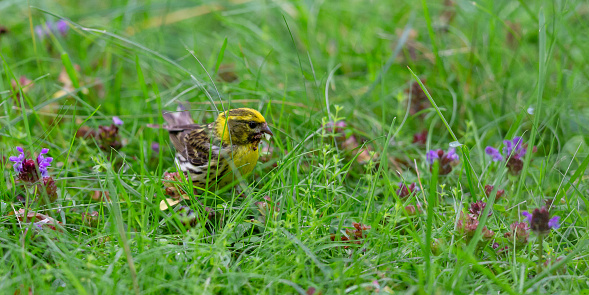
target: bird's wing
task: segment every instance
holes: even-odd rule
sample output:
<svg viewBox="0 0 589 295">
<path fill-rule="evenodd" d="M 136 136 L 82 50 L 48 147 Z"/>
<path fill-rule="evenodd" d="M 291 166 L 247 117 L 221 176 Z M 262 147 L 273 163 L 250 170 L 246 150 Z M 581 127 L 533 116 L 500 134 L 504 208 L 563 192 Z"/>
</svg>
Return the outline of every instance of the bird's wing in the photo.
<svg viewBox="0 0 589 295">
<path fill-rule="evenodd" d="M 226 162 L 219 159 L 226 157 L 225 153 L 227 152 L 227 148 L 221 148 L 219 140 L 215 138 L 211 138 L 213 123 L 207 125 L 203 125 L 191 130 L 182 137 L 181 141 L 182 147 L 176 147 L 177 151 L 177 163 L 182 171 L 186 171 L 191 173 L 192 180 L 204 185 L 205 181 L 210 174 L 213 178 L 220 173 L 223 174 L 227 172 Z"/>
</svg>

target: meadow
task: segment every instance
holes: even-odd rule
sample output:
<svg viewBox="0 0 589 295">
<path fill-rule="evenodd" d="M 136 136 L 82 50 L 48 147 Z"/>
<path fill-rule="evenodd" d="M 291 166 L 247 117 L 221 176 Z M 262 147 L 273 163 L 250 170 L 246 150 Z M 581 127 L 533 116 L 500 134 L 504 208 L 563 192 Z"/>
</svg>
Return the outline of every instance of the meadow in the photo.
<svg viewBox="0 0 589 295">
<path fill-rule="evenodd" d="M 589 193 L 589 60 L 588 1 L 500 1 L 314 0 L 137 1 L 7 0 L 0 2 L 0 289 L 2 294 L 493 294 L 582 294 L 589 291 L 588 203 Z M 195 192 L 193 184 L 175 174 L 174 149 L 165 130 L 148 128 L 147 124 L 163 124 L 162 111 L 174 111 L 180 102 L 188 108 L 197 123 L 213 122 L 219 111 L 245 106 L 261 111 L 275 135 L 260 145 L 262 155 L 253 173 L 229 188 Z"/>
</svg>

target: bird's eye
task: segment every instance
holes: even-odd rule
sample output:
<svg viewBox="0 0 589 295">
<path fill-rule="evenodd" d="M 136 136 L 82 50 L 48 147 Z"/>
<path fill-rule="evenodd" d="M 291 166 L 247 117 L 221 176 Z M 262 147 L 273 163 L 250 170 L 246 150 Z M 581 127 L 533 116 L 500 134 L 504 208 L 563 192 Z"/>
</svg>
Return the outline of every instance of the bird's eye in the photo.
<svg viewBox="0 0 589 295">
<path fill-rule="evenodd" d="M 249 121 L 248 126 L 253 129 L 254 128 L 256 127 L 257 123 L 255 122 L 250 122 Z"/>
</svg>

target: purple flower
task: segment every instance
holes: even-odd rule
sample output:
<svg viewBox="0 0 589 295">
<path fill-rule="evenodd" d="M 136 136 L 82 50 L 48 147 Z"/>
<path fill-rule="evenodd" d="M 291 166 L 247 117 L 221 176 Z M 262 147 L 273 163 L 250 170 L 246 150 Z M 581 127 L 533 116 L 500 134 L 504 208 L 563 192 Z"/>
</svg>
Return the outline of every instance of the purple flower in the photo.
<svg viewBox="0 0 589 295">
<path fill-rule="evenodd" d="M 43 148 L 37 158 L 37 161 L 41 175 L 44 178 L 49 176 L 48 169 L 46 168 L 50 166 L 53 159 L 54 158 L 50 157 L 44 158 L 46 157 L 42 156 L 48 153 L 49 149 L 45 148 Z"/>
<path fill-rule="evenodd" d="M 554 216 L 549 220 L 548 225 L 550 228 L 555 230 L 559 228 L 560 226 L 559 219 L 560 221 L 560 216 Z"/>
<path fill-rule="evenodd" d="M 456 153 L 454 148 L 451 148 L 446 152 L 440 149 L 436 150 L 431 150 L 427 152 L 426 157 L 428 164 L 432 165 L 438 159 L 440 163 L 439 168 L 439 175 L 446 175 L 450 173 L 455 165 L 459 163 L 459 157 Z M 430 169 L 431 171 L 431 166 Z"/>
<path fill-rule="evenodd" d="M 55 23 L 51 21 L 46 21 L 45 26 L 41 25 L 38 25 L 34 27 L 35 32 L 40 39 L 43 39 L 49 35 L 52 34 L 58 33 L 64 36 L 66 35 L 69 28 L 68 23 L 64 20 L 60 20 L 56 23 Z"/>
<path fill-rule="evenodd" d="M 523 141 L 522 137 L 515 137 L 511 140 L 504 140 L 503 143 L 504 144 L 503 153 L 500 153 L 499 150 L 489 146 L 485 148 L 485 153 L 492 156 L 492 160 L 496 162 L 506 160 L 507 161 L 506 165 L 508 169 L 511 174 L 515 175 L 519 174 L 523 167 L 523 159 L 526 154 L 527 150 L 527 144 L 523 144 L 522 145 Z"/>
<path fill-rule="evenodd" d="M 459 160 L 459 156 L 458 155 L 455 151 L 455 148 L 450 148 L 445 155 L 445 157 L 451 161 L 457 161 Z"/>
<path fill-rule="evenodd" d="M 160 147 L 159 143 L 155 142 L 152 142 L 151 147 L 152 150 L 157 153 L 158 152 L 159 152 Z"/>
<path fill-rule="evenodd" d="M 535 232 L 536 234 L 540 235 L 544 235 L 550 232 L 550 228 L 555 230 L 560 227 L 559 219 L 561 218 L 559 216 L 555 216 L 551 218 L 549 213 L 545 206 L 540 209 L 536 209 L 531 213 L 525 211 L 521 213 L 526 217 L 525 219 L 530 225 L 531 230 Z"/>
<path fill-rule="evenodd" d="M 8 159 L 11 161 L 16 163 L 13 166 L 15 172 L 17 173 L 21 173 L 23 169 L 23 163 L 25 160 L 24 149 L 23 151 L 22 147 L 16 147 L 16 150 L 21 154 L 18 156 L 12 156 Z"/>
<path fill-rule="evenodd" d="M 504 143 L 505 147 L 504 147 L 503 151 L 508 158 L 511 157 L 516 159 L 520 159 L 524 157 L 526 153 L 527 149 L 526 147 L 522 145 L 523 140 L 522 137 L 514 137 L 511 141 L 509 140 L 505 140 Z"/>
<path fill-rule="evenodd" d="M 122 125 L 124 123 L 119 117 L 115 116 L 111 119 L 113 120 L 113 124 L 118 125 Z"/>
<path fill-rule="evenodd" d="M 60 34 L 65 35 L 67 32 L 69 28 L 69 27 L 66 21 L 64 20 L 59 20 L 56 24 L 55 26 L 57 30 Z"/>
<path fill-rule="evenodd" d="M 523 210 L 522 215 L 526 216 L 525 217 L 525 219 L 524 219 L 526 222 L 531 223 L 532 218 L 532 214 L 528 213 L 530 212 L 524 211 Z"/>
<path fill-rule="evenodd" d="M 496 149 L 490 146 L 487 146 L 485 149 L 485 153 L 491 156 L 492 156 L 492 160 L 496 162 L 497 161 L 502 161 L 503 159 L 503 157 L 500 152 Z"/>
<path fill-rule="evenodd" d="M 438 151 L 441 151 L 439 150 L 431 150 L 427 152 L 426 157 L 427 162 L 431 165 L 435 162 L 436 159 L 439 159 Z"/>
<path fill-rule="evenodd" d="M 36 182 L 39 178 L 39 173 L 42 179 L 49 176 L 48 169 L 47 169 L 51 164 L 54 158 L 43 156 L 48 153 L 49 149 L 43 148 L 37 158 L 36 164 L 32 159 L 26 159 L 24 151 L 22 147 L 16 147 L 16 149 L 20 154 L 17 156 L 12 156 L 8 159 L 16 164 L 13 165 L 14 170 L 18 175 L 18 179 L 27 182 Z"/>
</svg>

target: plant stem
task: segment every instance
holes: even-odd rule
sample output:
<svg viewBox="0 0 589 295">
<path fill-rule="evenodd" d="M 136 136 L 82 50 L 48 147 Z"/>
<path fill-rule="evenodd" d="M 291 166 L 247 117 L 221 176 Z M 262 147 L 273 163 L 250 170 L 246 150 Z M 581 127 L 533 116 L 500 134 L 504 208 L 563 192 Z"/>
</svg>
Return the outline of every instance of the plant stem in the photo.
<svg viewBox="0 0 589 295">
<path fill-rule="evenodd" d="M 543 260 L 543 242 L 544 236 L 545 235 L 542 234 L 538 235 L 538 241 L 539 243 L 538 254 L 540 266 L 542 264 Z"/>
</svg>

